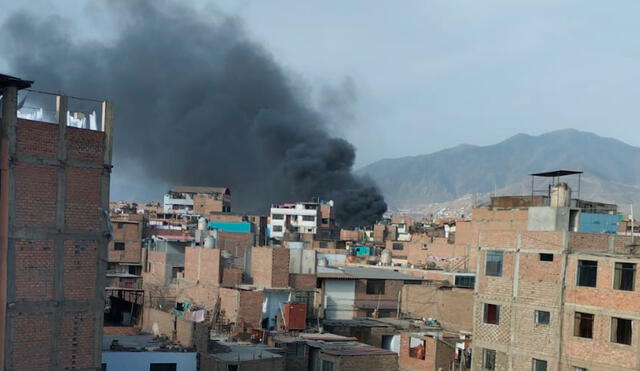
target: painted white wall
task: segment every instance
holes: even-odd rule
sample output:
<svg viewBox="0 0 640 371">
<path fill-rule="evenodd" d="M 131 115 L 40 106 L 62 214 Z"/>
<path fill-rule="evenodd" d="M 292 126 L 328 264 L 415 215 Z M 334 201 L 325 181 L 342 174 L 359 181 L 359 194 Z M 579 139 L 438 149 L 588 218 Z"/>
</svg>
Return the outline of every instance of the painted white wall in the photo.
<svg viewBox="0 0 640 371">
<path fill-rule="evenodd" d="M 177 363 L 177 371 L 197 371 L 197 352 L 134 352 L 112 351 L 102 351 L 102 363 L 107 363 L 107 371 L 148 371 L 151 363 Z"/>
<path fill-rule="evenodd" d="M 353 307 L 355 299 L 355 280 L 339 280 L 327 279 L 325 282 L 325 293 L 324 297 L 325 317 L 327 319 L 353 319 Z"/>
<path fill-rule="evenodd" d="M 185 198 L 172 198 L 170 194 L 165 194 L 163 201 L 163 208 L 165 213 L 182 213 L 178 210 L 173 210 L 173 205 L 188 206 L 194 206 L 194 201 L 189 195 L 185 195 Z"/>
</svg>

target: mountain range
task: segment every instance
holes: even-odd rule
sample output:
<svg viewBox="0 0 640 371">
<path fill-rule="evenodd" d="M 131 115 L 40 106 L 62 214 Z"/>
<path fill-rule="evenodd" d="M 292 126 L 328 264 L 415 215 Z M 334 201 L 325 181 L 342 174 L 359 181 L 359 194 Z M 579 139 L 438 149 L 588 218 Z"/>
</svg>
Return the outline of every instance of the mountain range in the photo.
<svg viewBox="0 0 640 371">
<path fill-rule="evenodd" d="M 358 170 L 358 174 L 367 176 L 374 180 L 380 188 L 392 212 L 416 213 L 420 214 L 444 211 L 455 214 L 464 213 L 473 204 L 487 199 L 489 195 L 525 195 L 531 193 L 531 173 L 562 169 L 583 171 L 580 190 L 581 198 L 585 199 L 616 203 L 624 210 L 631 204 L 640 201 L 640 148 L 629 145 L 617 139 L 601 137 L 595 134 L 571 129 L 566 129 L 535 136 L 519 134 L 497 144 L 486 146 L 462 145 L 429 154 L 377 161 Z M 565 177 L 565 181 L 577 192 L 577 177 Z M 535 189 L 545 188 L 545 179 L 538 179 Z"/>
</svg>

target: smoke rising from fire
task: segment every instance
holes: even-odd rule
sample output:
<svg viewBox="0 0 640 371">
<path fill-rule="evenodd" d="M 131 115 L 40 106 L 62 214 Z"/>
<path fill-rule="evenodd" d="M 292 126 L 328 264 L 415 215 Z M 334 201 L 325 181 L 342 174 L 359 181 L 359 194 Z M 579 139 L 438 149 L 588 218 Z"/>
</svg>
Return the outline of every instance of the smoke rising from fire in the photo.
<svg viewBox="0 0 640 371">
<path fill-rule="evenodd" d="M 265 211 L 270 202 L 305 200 L 315 197 L 336 200 L 338 221 L 343 225 L 363 225 L 377 220 L 387 208 L 379 190 L 370 182 L 351 173 L 355 152 L 352 144 L 327 134 L 324 114 L 311 108 L 302 92 L 262 46 L 247 37 L 239 20 L 219 13 L 203 15 L 172 1 L 129 1 L 117 0 L 104 3 L 102 10 L 112 15 L 117 32 L 113 40 L 76 40 L 69 33 L 68 20 L 45 18 L 25 12 L 12 15 L 1 28 L 3 56 L 10 67 L 9 73 L 35 81 L 36 88 L 89 97 L 104 97 L 116 103 L 116 125 L 114 135 L 114 175 L 151 183 L 227 186 L 232 189 L 234 210 L 248 212 Z M 144 174 L 118 173 L 118 168 L 129 169 L 128 162 L 139 164 L 144 170 Z M 324 102 L 331 102 L 331 97 L 324 96 Z"/>
</svg>

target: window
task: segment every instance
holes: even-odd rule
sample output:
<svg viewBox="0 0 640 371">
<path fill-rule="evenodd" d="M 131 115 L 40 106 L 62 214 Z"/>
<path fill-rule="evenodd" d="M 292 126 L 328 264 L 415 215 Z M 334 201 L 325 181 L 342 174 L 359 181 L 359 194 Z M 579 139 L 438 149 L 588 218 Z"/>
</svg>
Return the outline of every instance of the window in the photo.
<svg viewBox="0 0 640 371">
<path fill-rule="evenodd" d="M 486 255 L 486 259 L 485 274 L 488 276 L 495 276 L 499 277 L 502 276 L 503 251 L 487 251 Z"/>
<path fill-rule="evenodd" d="M 410 337 L 409 357 L 424 360 L 425 360 L 426 347 L 426 343 L 424 339 L 414 337 Z"/>
<path fill-rule="evenodd" d="M 483 352 L 483 368 L 486 370 L 495 370 L 496 358 L 496 350 L 484 349 Z"/>
<path fill-rule="evenodd" d="M 587 313 L 575 312 L 574 323 L 574 336 L 578 337 L 589 338 L 593 338 L 593 327 L 594 315 Z"/>
<path fill-rule="evenodd" d="M 611 342 L 622 344 L 631 345 L 632 335 L 632 320 L 613 317 L 611 321 Z"/>
<path fill-rule="evenodd" d="M 536 310 L 535 313 L 535 323 L 537 324 L 544 325 L 548 325 L 550 321 L 550 312 L 546 311 L 540 311 Z"/>
<path fill-rule="evenodd" d="M 468 276 L 457 275 L 455 278 L 454 284 L 456 287 L 467 288 L 474 288 L 475 282 L 475 276 Z"/>
<path fill-rule="evenodd" d="M 149 371 L 176 371 L 177 369 L 177 364 L 175 363 L 151 363 L 150 366 Z"/>
<path fill-rule="evenodd" d="M 383 280 L 369 279 L 366 284 L 366 294 L 371 295 L 380 295 L 384 294 L 385 288 L 385 281 Z"/>
<path fill-rule="evenodd" d="M 614 282 L 614 286 L 613 288 L 617 290 L 634 291 L 634 285 L 636 268 L 636 264 L 632 263 L 615 263 Z"/>
<path fill-rule="evenodd" d="M 334 371 L 334 363 L 330 361 L 326 360 L 322 360 L 321 367 L 321 371 Z"/>
<path fill-rule="evenodd" d="M 117 229 L 122 229 L 124 227 L 124 223 L 117 223 Z"/>
<path fill-rule="evenodd" d="M 228 364 L 227 367 L 227 371 L 238 371 L 239 367 L 240 366 L 236 365 Z"/>
<path fill-rule="evenodd" d="M 276 225 L 274 226 L 273 227 L 273 231 L 276 232 L 282 232 L 283 228 L 284 227 Z"/>
<path fill-rule="evenodd" d="M 328 248 L 328 243 L 324 241 L 321 241 L 319 244 L 319 248 Z"/>
<path fill-rule="evenodd" d="M 392 249 L 395 250 L 403 250 L 403 247 L 404 249 L 403 243 L 393 243 L 392 245 Z"/>
<path fill-rule="evenodd" d="M 303 215 L 302 218 L 303 221 L 308 221 L 315 222 L 316 219 L 315 216 L 311 216 Z"/>
<path fill-rule="evenodd" d="M 283 220 L 284 218 L 284 214 L 272 214 L 272 219 L 277 220 Z"/>
<path fill-rule="evenodd" d="M 588 371 L 587 368 L 580 367 L 574 366 L 572 367 L 572 371 Z"/>
<path fill-rule="evenodd" d="M 555 259 L 554 258 L 553 254 L 545 253 L 540 253 L 539 256 L 539 260 L 542 261 L 551 262 Z"/>
<path fill-rule="evenodd" d="M 499 316 L 500 308 L 498 305 L 492 304 L 486 304 L 485 302 L 484 307 L 484 323 L 491 324 L 499 324 Z"/>
<path fill-rule="evenodd" d="M 172 278 L 177 279 L 179 275 L 183 274 L 184 270 L 184 267 L 172 267 Z"/>
<path fill-rule="evenodd" d="M 114 242 L 114 250 L 125 250 L 125 243 L 123 242 Z"/>
<path fill-rule="evenodd" d="M 107 371 L 107 365 L 106 363 L 102 363 L 101 366 L 101 371 Z"/>
<path fill-rule="evenodd" d="M 547 371 L 547 361 L 545 360 L 533 359 L 532 371 Z"/>
<path fill-rule="evenodd" d="M 597 273 L 597 261 L 583 260 L 579 260 L 578 265 L 577 286 L 592 287 L 596 287 Z"/>
</svg>

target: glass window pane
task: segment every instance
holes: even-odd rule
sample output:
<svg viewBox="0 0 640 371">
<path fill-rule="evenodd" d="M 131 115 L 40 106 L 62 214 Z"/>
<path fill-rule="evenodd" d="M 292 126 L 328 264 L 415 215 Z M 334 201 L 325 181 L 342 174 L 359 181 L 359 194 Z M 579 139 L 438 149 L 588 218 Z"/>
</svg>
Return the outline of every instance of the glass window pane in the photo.
<svg viewBox="0 0 640 371">
<path fill-rule="evenodd" d="M 486 255 L 486 259 L 485 274 L 489 276 L 502 276 L 502 272 L 503 252 L 501 251 L 487 251 Z"/>
</svg>

